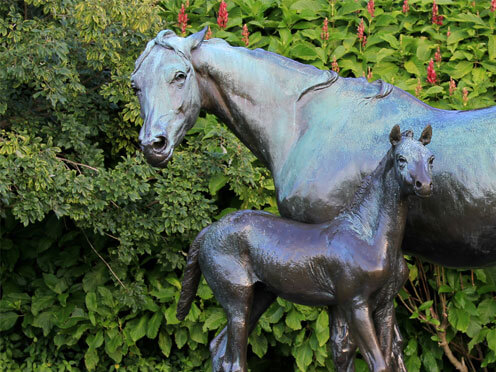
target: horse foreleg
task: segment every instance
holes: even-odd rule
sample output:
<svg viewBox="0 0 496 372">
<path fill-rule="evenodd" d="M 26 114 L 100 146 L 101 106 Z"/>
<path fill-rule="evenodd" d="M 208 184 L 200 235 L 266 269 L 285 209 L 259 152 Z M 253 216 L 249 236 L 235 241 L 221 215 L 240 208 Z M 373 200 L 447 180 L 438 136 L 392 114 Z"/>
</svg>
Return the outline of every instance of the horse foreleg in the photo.
<svg viewBox="0 0 496 372">
<path fill-rule="evenodd" d="M 349 326 L 344 315 L 341 312 L 339 308 L 331 308 L 329 313 L 331 328 L 330 327 L 331 345 L 333 359 L 337 372 L 355 372 L 354 362 L 356 350 L 356 345 L 352 340 L 349 330 Z"/>
<path fill-rule="evenodd" d="M 365 299 L 359 298 L 354 300 L 347 312 L 343 311 L 350 325 L 352 332 L 353 339 L 357 344 L 369 367 L 372 372 L 390 372 L 391 370 L 386 363 L 379 344 L 374 324 L 371 317 L 369 305 Z"/>
<path fill-rule="evenodd" d="M 394 330 L 392 348 L 392 360 L 391 367 L 394 372 L 407 372 L 407 371 L 404 359 L 403 350 L 403 338 L 400 332 L 398 325 L 395 320 L 394 325 Z"/>
</svg>

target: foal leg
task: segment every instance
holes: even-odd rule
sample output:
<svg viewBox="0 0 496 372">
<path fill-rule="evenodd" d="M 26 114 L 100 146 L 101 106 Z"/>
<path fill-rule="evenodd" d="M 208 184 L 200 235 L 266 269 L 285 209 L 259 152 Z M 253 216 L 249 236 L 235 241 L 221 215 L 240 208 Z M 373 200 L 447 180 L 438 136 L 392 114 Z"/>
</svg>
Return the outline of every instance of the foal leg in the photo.
<svg viewBox="0 0 496 372">
<path fill-rule="evenodd" d="M 252 304 L 253 303 L 250 315 L 248 335 L 253 331 L 260 317 L 274 301 L 277 296 L 271 292 L 267 290 L 265 286 L 261 287 L 257 286 L 255 288 Z M 211 354 L 216 356 L 216 358 L 222 358 L 224 355 L 226 350 L 227 334 L 227 326 L 222 329 L 222 331 L 210 342 L 210 350 Z"/>
<path fill-rule="evenodd" d="M 387 303 L 382 306 L 378 307 L 374 315 L 374 321 L 376 328 L 379 341 L 384 358 L 387 365 L 390 366 L 392 365 L 392 347 L 394 330 L 394 326 L 396 325 L 393 301 L 392 297 Z"/>
<path fill-rule="evenodd" d="M 355 372 L 354 362 L 356 350 L 356 346 L 352 340 L 348 324 L 344 315 L 338 307 L 330 308 L 330 313 L 329 313 L 331 328 L 330 327 L 331 347 L 334 364 L 338 372 Z"/>
<path fill-rule="evenodd" d="M 345 313 L 350 325 L 353 335 L 353 339 L 357 344 L 369 367 L 372 372 L 390 372 L 391 370 L 387 365 L 382 354 L 370 312 L 369 305 L 365 299 L 358 298 L 353 301 L 347 313 Z"/>
</svg>

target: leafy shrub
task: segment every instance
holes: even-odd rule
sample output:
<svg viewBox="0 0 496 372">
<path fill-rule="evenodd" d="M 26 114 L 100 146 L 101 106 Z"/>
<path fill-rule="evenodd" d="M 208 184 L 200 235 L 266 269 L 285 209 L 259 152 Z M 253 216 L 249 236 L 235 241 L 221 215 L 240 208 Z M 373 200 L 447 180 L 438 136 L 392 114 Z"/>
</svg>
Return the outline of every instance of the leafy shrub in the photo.
<svg viewBox="0 0 496 372">
<path fill-rule="evenodd" d="M 7 0 L 0 3 L 0 116 L 0 252 L 2 295 L 0 302 L 0 369 L 6 371 L 29 370 L 44 371 L 112 370 L 205 371 L 209 366 L 208 342 L 225 324 L 225 316 L 204 281 L 191 311 L 184 323 L 174 317 L 188 244 L 199 230 L 227 212 L 245 207 L 276 212 L 274 185 L 267 170 L 213 116 L 202 114 L 165 171 L 150 168 L 138 151 L 137 136 L 141 122 L 137 100 L 132 94 L 128 79 L 138 55 L 160 29 L 169 28 L 188 34 L 209 25 L 213 37 L 220 37 L 235 45 L 263 48 L 323 68 L 340 69 L 340 75 L 384 79 L 438 107 L 459 109 L 484 107 L 494 103 L 496 63 L 495 15 L 489 1 L 438 0 L 437 4 L 443 25 L 432 22 L 432 3 L 427 0 L 409 1 L 406 13 L 399 1 L 378 0 L 374 7 L 364 1 L 286 0 L 232 0 L 227 3 L 227 24 L 218 26 L 219 2 L 192 0 L 184 3 L 184 14 L 178 24 L 181 1 L 125 0 Z M 410 259 L 410 280 L 398 300 L 397 314 L 406 342 L 406 360 L 410 371 L 451 371 L 458 362 L 473 371 L 493 367 L 496 360 L 495 279 L 494 270 L 461 271 L 445 269 Z M 329 338 L 328 319 L 323 309 L 306 307 L 279 300 L 264 315 L 250 338 L 252 371 L 274 370 L 274 365 L 294 364 L 295 370 L 320 371 L 333 369 L 326 343 Z M 367 370 L 363 362 L 358 359 L 357 370 Z"/>
</svg>

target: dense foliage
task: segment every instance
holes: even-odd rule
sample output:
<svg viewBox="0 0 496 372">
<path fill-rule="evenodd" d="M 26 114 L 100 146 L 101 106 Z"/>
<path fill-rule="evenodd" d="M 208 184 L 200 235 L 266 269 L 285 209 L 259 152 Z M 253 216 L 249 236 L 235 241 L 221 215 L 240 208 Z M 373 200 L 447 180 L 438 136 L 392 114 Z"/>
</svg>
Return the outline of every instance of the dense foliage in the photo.
<svg viewBox="0 0 496 372">
<path fill-rule="evenodd" d="M 156 370 L 170 371 L 207 370 L 209 363 L 208 342 L 225 324 L 224 314 L 203 281 L 188 319 L 180 323 L 174 316 L 188 244 L 200 229 L 227 212 L 245 207 L 277 212 L 270 175 L 237 139 L 211 116 L 203 114 L 165 170 L 154 170 L 145 163 L 136 143 L 141 122 L 138 104 L 128 84 L 135 60 L 146 44 L 160 29 L 169 28 L 186 35 L 209 25 L 211 37 L 222 37 L 234 45 L 263 48 L 323 68 L 340 69 L 340 75 L 385 79 L 438 107 L 462 109 L 494 105 L 496 64 L 495 1 L 438 0 L 436 6 L 429 0 L 406 1 L 324 0 L 229 0 L 226 7 L 219 2 L 202 0 L 156 2 L 152 0 L 4 0 L 0 2 L 0 270 L 0 367 L 1 371 Z M 494 368 L 496 360 L 496 274 L 491 270 L 459 271 L 442 268 L 411 259 L 410 280 L 398 301 L 397 313 L 406 344 L 405 353 L 409 371 L 441 371 Z M 295 370 L 322 371 L 333 369 L 326 343 L 329 338 L 328 319 L 324 309 L 295 305 L 279 300 L 266 312 L 250 339 L 252 371 L 263 371 L 293 364 Z M 365 370 L 364 363 L 358 360 L 358 370 Z"/>
</svg>

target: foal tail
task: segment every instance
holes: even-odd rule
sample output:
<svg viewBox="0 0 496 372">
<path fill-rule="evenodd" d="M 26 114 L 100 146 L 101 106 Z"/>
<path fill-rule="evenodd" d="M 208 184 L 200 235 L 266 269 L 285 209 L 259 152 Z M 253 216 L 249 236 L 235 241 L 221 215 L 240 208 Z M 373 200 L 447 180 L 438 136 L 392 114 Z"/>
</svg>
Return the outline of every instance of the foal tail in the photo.
<svg viewBox="0 0 496 372">
<path fill-rule="evenodd" d="M 204 233 L 209 229 L 207 228 L 200 232 L 191 245 L 188 255 L 187 262 L 182 282 L 182 287 L 178 303 L 176 315 L 177 319 L 183 321 L 189 312 L 198 287 L 201 276 L 201 272 L 198 261 L 198 257 Z"/>
</svg>

